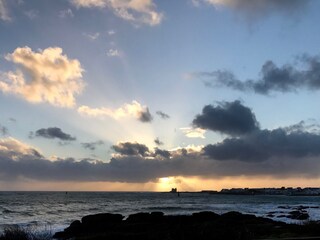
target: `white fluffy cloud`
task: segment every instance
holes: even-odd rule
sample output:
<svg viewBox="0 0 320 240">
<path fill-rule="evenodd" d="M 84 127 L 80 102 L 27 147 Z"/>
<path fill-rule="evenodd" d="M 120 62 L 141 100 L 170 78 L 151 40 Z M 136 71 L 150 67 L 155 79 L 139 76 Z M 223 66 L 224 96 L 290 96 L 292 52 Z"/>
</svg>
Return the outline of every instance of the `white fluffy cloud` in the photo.
<svg viewBox="0 0 320 240">
<path fill-rule="evenodd" d="M 106 7 L 113 10 L 114 13 L 119 17 L 132 22 L 137 23 L 141 23 L 151 25 L 151 26 L 159 24 L 163 18 L 163 14 L 156 11 L 156 6 L 152 0 L 71 0 L 71 4 L 72 3 L 77 7 L 84 7 L 91 8 L 95 7 L 100 8 L 104 8 Z"/>
<path fill-rule="evenodd" d="M 21 142 L 18 140 L 11 137 L 7 137 L 9 138 L 0 139 L 0 157 L 6 158 L 10 158 L 10 159 L 15 160 L 38 157 L 37 158 L 41 157 L 41 154 L 35 149 L 26 144 Z"/>
<path fill-rule="evenodd" d="M 6 21 L 10 20 L 10 19 L 7 8 L 6 8 L 5 4 L 5 0 L 0 0 L 0 19 L 4 21 Z"/>
<path fill-rule="evenodd" d="M 79 61 L 75 59 L 70 59 L 65 55 L 63 55 L 63 50 L 57 47 L 44 49 L 34 53 L 29 47 L 24 47 L 22 48 L 18 48 L 11 54 L 6 55 L 6 60 L 10 61 L 21 67 L 14 72 L 12 71 L 4 73 L 0 78 L 0 90 L 5 93 L 9 93 L 17 95 L 24 98 L 27 101 L 35 103 L 46 102 L 59 107 L 73 107 L 75 104 L 75 95 L 79 94 L 82 92 L 84 85 L 82 78 L 82 74 L 83 70 Z"/>
<path fill-rule="evenodd" d="M 98 108 L 93 108 L 84 105 L 79 107 L 78 110 L 79 113 L 85 116 L 101 118 L 110 117 L 115 119 L 119 119 L 129 117 L 133 117 L 139 120 L 141 120 L 143 114 L 147 112 L 148 112 L 148 108 L 146 106 L 142 106 L 139 102 L 135 101 L 132 101 L 132 103 L 127 103 L 125 104 L 121 107 L 116 109 L 112 109 L 104 107 Z"/>
<path fill-rule="evenodd" d="M 180 130 L 184 133 L 186 137 L 193 138 L 205 138 L 204 133 L 205 135 L 206 130 L 200 128 L 196 128 L 187 127 L 183 128 L 180 128 Z"/>
</svg>

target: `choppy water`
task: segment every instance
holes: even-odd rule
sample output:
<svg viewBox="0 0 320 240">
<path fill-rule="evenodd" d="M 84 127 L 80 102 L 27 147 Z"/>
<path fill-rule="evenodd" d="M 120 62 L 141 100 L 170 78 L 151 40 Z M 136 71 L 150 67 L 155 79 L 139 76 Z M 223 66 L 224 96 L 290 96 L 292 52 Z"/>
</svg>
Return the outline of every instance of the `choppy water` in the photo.
<svg viewBox="0 0 320 240">
<path fill-rule="evenodd" d="M 18 224 L 22 226 L 40 226 L 47 225 L 54 231 L 62 229 L 70 224 L 73 220 L 80 219 L 85 215 L 105 212 L 122 214 L 126 216 L 133 213 L 140 212 L 162 211 L 166 214 L 189 214 L 200 211 L 207 210 L 213 211 L 219 214 L 230 211 L 238 211 L 244 213 L 248 213 L 266 217 L 270 211 L 286 212 L 290 211 L 296 206 L 307 206 L 316 207 L 320 206 L 320 197 L 267 196 L 255 196 L 213 195 L 202 193 L 181 193 L 179 198 L 176 194 L 168 193 L 158 193 L 150 192 L 146 193 L 134 192 L 70 192 L 66 194 L 65 192 L 0 192 L 0 232 L 7 224 Z M 320 208 L 308 208 L 308 212 L 312 220 L 320 220 Z M 288 222 L 293 221 L 286 218 L 280 218 L 274 217 L 274 219 Z M 279 205 L 289 207 L 288 209 L 278 209 Z"/>
</svg>

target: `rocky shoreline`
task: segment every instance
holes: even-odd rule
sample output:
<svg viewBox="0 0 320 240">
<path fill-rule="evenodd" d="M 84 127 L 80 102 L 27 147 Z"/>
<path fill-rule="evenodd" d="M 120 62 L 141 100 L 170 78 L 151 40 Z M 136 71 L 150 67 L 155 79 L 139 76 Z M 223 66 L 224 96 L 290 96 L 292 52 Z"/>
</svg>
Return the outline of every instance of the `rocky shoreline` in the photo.
<svg viewBox="0 0 320 240">
<path fill-rule="evenodd" d="M 271 238 L 279 239 L 283 238 L 320 236 L 320 222 L 310 222 L 303 224 L 288 224 L 253 215 L 236 212 L 230 212 L 220 215 L 210 211 L 206 211 L 191 214 L 193 215 L 165 215 L 161 212 L 143 212 L 130 215 L 126 218 L 120 214 L 103 213 L 85 216 L 80 220 L 73 221 L 64 231 L 55 233 L 53 238 L 61 240 L 71 239 L 78 240 L 98 240 L 102 239 L 117 240 L 141 240 L 145 239 L 156 240 L 187 240 L 196 239 L 247 240 Z M 304 208 L 295 210 L 291 213 L 291 216 L 298 216 L 305 215 Z"/>
</svg>

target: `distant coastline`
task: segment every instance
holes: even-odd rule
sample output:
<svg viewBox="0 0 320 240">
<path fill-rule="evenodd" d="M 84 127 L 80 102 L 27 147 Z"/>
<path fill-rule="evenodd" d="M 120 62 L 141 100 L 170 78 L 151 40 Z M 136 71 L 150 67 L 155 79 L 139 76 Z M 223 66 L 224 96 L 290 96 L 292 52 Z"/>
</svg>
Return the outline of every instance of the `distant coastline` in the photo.
<svg viewBox="0 0 320 240">
<path fill-rule="evenodd" d="M 303 188 L 299 187 L 295 188 L 291 187 L 282 187 L 280 188 L 240 188 L 222 189 L 221 191 L 209 190 L 202 190 L 201 193 L 218 194 L 242 195 L 275 195 L 294 196 L 320 196 L 320 188 L 315 188 L 309 187 Z"/>
</svg>

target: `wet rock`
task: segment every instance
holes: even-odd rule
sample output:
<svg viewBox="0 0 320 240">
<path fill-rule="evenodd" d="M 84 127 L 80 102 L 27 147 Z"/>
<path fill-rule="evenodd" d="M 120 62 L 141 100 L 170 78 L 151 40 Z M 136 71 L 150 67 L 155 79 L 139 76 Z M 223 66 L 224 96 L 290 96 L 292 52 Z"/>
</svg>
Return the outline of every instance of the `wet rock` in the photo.
<svg viewBox="0 0 320 240">
<path fill-rule="evenodd" d="M 279 209 L 290 209 L 290 207 L 288 206 L 278 206 Z"/>
<path fill-rule="evenodd" d="M 298 220 L 305 220 L 309 219 L 309 214 L 305 211 L 301 211 L 295 210 L 297 211 L 293 211 L 289 212 L 289 215 L 287 217 L 291 219 Z"/>
<path fill-rule="evenodd" d="M 100 214 L 90 215 L 83 217 L 81 221 L 83 225 L 98 225 L 110 223 L 118 223 L 122 221 L 124 217 L 120 214 L 102 213 Z"/>
<path fill-rule="evenodd" d="M 74 220 L 66 230 L 69 231 L 76 231 L 82 227 L 82 223 L 78 220 L 75 220 L 75 222 Z"/>
<path fill-rule="evenodd" d="M 229 221 L 232 222 L 237 221 L 235 222 L 250 221 L 257 218 L 255 215 L 247 214 L 243 214 L 238 212 L 232 211 L 221 215 L 221 220 Z"/>
<path fill-rule="evenodd" d="M 258 217 L 248 214 L 242 214 L 238 212 L 231 212 L 220 215 L 213 212 L 201 212 L 190 215 L 165 215 L 161 212 L 156 212 L 148 213 L 144 212 L 130 215 L 127 219 L 123 220 L 123 216 L 119 214 L 99 214 L 86 216 L 82 218 L 82 222 L 78 221 L 74 221 L 63 232 L 59 232 L 54 235 L 55 239 L 94 240 L 103 240 L 105 239 L 112 240 L 187 240 L 201 239 L 202 240 L 249 240 L 263 238 L 268 238 L 268 236 L 276 236 L 285 233 L 303 234 L 310 233 L 320 235 L 320 229 L 318 224 L 313 227 L 307 227 L 279 222 L 266 218 Z M 302 211 L 291 211 L 289 215 L 300 218 L 305 217 L 306 212 Z M 283 217 L 287 217 L 288 215 L 283 215 Z"/>
<path fill-rule="evenodd" d="M 146 222 L 150 220 L 150 213 L 145 212 L 142 212 L 138 213 L 129 215 L 129 217 L 127 219 L 128 222 Z"/>
<path fill-rule="evenodd" d="M 216 220 L 221 216 L 213 212 L 209 211 L 202 211 L 204 212 L 193 213 L 192 216 L 194 220 L 199 221 L 212 221 Z"/>
<path fill-rule="evenodd" d="M 295 208 L 295 209 L 300 211 L 303 210 L 307 209 L 310 207 L 308 206 L 303 206 L 301 205 Z"/>
</svg>

